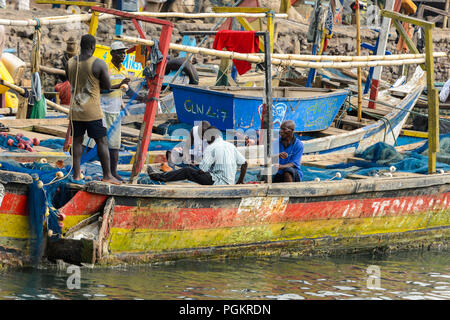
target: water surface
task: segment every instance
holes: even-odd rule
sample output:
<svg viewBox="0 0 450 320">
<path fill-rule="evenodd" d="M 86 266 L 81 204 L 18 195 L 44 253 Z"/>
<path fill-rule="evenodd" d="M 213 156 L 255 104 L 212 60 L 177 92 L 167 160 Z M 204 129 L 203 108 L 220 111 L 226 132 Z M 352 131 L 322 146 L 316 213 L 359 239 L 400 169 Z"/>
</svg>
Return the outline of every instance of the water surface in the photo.
<svg viewBox="0 0 450 320">
<path fill-rule="evenodd" d="M 413 252 L 403 252 L 377 257 L 366 255 L 351 255 L 343 257 L 287 258 L 249 258 L 214 261 L 184 261 L 166 265 L 111 268 L 82 268 L 80 274 L 80 289 L 69 289 L 67 282 L 70 275 L 64 270 L 46 269 L 42 270 L 32 269 L 0 272 L 0 300 L 32 299 L 131 299 L 198 300 L 217 299 L 222 300 L 235 299 L 239 300 L 288 299 L 370 299 L 445 300 L 450 299 L 450 251 Z M 380 270 L 379 289 L 374 289 L 377 283 L 375 278 L 369 278 L 368 270 Z"/>
</svg>

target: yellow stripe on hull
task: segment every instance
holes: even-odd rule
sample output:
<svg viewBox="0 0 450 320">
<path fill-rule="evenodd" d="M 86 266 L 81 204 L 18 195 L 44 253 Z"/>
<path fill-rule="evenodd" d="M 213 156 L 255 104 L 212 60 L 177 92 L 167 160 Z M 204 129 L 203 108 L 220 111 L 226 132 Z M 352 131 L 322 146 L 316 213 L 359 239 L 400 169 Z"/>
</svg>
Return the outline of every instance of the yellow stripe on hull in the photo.
<svg viewBox="0 0 450 320">
<path fill-rule="evenodd" d="M 9 214 L 0 214 L 0 237 L 16 238 L 21 239 L 28 239 L 30 236 L 30 232 L 29 221 L 28 216 Z"/>
<path fill-rule="evenodd" d="M 258 242 L 288 240 L 294 240 L 308 238 L 335 237 L 352 237 L 375 234 L 386 234 L 418 230 L 435 227 L 450 226 L 450 214 L 444 211 L 406 216 L 341 219 L 334 219 L 281 223 L 266 225 L 208 229 L 180 230 L 156 230 L 111 228 L 111 253 L 138 252 L 152 251 L 157 252 L 169 250 L 191 249 L 195 248 L 247 244 Z"/>
</svg>

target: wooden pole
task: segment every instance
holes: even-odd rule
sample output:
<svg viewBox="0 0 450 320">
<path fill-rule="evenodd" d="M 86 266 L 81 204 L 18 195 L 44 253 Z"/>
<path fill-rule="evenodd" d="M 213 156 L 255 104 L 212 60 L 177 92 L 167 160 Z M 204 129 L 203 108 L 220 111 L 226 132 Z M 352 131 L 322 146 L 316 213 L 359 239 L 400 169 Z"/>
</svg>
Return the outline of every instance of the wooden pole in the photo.
<svg viewBox="0 0 450 320">
<path fill-rule="evenodd" d="M 273 65 L 290 66 L 304 68 L 328 68 L 343 69 L 355 67 L 372 67 L 380 65 L 387 66 L 409 64 L 420 64 L 425 63 L 425 57 L 415 59 L 392 60 L 372 61 L 361 61 L 339 62 L 316 62 L 292 60 L 271 59 Z M 264 63 L 264 56 L 259 55 L 226 51 L 187 46 L 176 44 L 170 44 L 170 49 L 180 51 L 184 51 L 193 53 L 209 55 L 252 62 L 253 63 Z M 153 46 L 155 43 L 151 40 L 147 40 L 125 36 L 113 37 L 113 39 L 136 44 L 140 44 L 149 46 Z M 446 56 L 446 53 L 438 53 L 439 56 Z"/>
<path fill-rule="evenodd" d="M 448 27 L 448 16 L 445 16 L 444 14 L 443 23 L 443 29 L 447 29 Z M 445 6 L 445 10 L 446 12 L 450 12 L 450 0 L 446 0 Z"/>
<path fill-rule="evenodd" d="M 7 82 L 3 80 L 0 80 L 0 84 L 5 86 L 17 92 L 18 94 L 23 95 L 25 94 L 25 90 L 22 88 L 11 83 Z M 51 101 L 46 99 L 47 106 L 51 107 L 51 108 L 64 113 L 67 114 L 69 113 L 69 109 L 59 105 Z"/>
<path fill-rule="evenodd" d="M 438 90 L 434 86 L 434 82 L 435 78 L 434 71 L 433 46 L 432 34 L 433 26 L 425 27 L 425 39 L 426 61 L 427 86 L 428 94 L 428 136 L 429 148 L 428 154 L 429 158 L 428 167 L 429 174 L 436 173 L 436 153 L 439 152 L 439 109 Z"/>
<path fill-rule="evenodd" d="M 265 85 L 264 96 L 263 117 L 262 122 L 263 134 L 266 140 L 264 145 L 265 149 L 265 164 L 266 182 L 270 184 L 272 181 L 273 170 L 272 165 L 272 156 L 273 152 L 272 147 L 273 127 L 272 94 L 272 79 L 271 70 L 272 66 L 270 62 L 271 60 L 270 33 L 266 31 L 264 38 L 264 44 L 265 60 L 264 64 L 265 68 Z M 268 13 L 268 16 L 273 14 L 272 13 Z"/>
<path fill-rule="evenodd" d="M 391 23 L 391 19 L 387 17 L 383 17 L 382 23 L 379 35 L 379 41 L 376 56 L 385 55 L 385 53 L 389 36 L 390 27 Z M 370 99 L 376 102 L 378 94 L 379 85 L 381 78 L 382 70 L 382 66 L 377 66 L 374 71 L 370 87 Z M 391 11 L 394 7 L 395 0 L 386 0 L 385 9 Z M 371 101 L 368 106 L 371 110 L 376 108 L 376 104 Z"/>
<path fill-rule="evenodd" d="M 361 81 L 362 76 L 362 72 L 361 67 L 358 67 L 357 71 L 358 97 L 358 121 L 362 121 L 362 79 Z M 357 56 L 361 56 L 361 41 L 360 26 L 361 28 L 360 21 L 360 15 L 359 0 L 356 0 L 356 18 L 357 40 Z"/>
</svg>

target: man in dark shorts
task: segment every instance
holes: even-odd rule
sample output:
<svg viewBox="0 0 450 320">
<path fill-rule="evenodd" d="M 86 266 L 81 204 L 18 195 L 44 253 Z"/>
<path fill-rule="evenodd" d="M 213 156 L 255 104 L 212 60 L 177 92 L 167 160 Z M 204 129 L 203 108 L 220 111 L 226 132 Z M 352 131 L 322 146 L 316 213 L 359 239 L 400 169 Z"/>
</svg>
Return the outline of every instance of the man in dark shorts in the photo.
<svg viewBox="0 0 450 320">
<path fill-rule="evenodd" d="M 302 179 L 302 173 L 300 169 L 301 159 L 303 152 L 303 143 L 294 136 L 295 124 L 293 120 L 287 120 L 281 124 L 280 134 L 279 149 L 280 153 L 278 155 L 279 159 L 279 163 L 275 165 L 278 170 L 271 180 L 275 183 L 282 182 L 300 182 Z"/>
<path fill-rule="evenodd" d="M 103 112 L 100 106 L 100 90 L 110 91 L 111 87 L 107 66 L 105 62 L 93 56 L 95 50 L 96 40 L 92 35 L 87 34 L 82 36 L 80 44 L 80 55 L 73 57 L 68 61 L 66 69 L 66 74 L 71 86 L 71 100 L 69 117 L 73 128 L 73 145 L 72 149 L 73 163 L 73 180 L 81 180 L 80 162 L 83 149 L 82 145 L 84 133 L 87 131 L 89 137 L 95 140 L 97 147 L 97 152 L 102 166 L 103 174 L 103 181 L 116 184 L 121 184 L 111 173 L 109 152 L 107 140 L 107 132 Z"/>
</svg>

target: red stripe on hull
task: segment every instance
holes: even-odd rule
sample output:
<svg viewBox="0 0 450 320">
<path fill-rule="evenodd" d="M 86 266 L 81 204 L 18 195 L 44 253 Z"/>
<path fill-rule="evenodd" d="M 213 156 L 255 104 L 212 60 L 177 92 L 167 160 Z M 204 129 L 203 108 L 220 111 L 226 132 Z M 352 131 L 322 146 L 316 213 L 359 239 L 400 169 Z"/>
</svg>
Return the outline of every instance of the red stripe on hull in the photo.
<svg viewBox="0 0 450 320">
<path fill-rule="evenodd" d="M 95 213 L 99 211 L 104 204 L 108 196 L 89 193 L 84 191 L 78 191 L 72 199 L 65 205 L 59 210 L 66 215 L 90 215 Z"/>
<path fill-rule="evenodd" d="M 25 215 L 24 216 L 26 215 L 27 200 L 27 196 L 25 195 L 20 195 L 12 193 L 5 193 L 2 203 L 0 207 L 0 214 Z"/>
<path fill-rule="evenodd" d="M 251 211 L 245 210 L 239 213 L 239 208 L 186 208 L 149 206 L 143 207 L 116 205 L 114 211 L 113 228 L 138 229 L 181 230 L 234 227 L 238 226 L 267 224 L 300 221 L 332 219 L 411 215 L 432 210 L 438 210 L 448 208 L 449 204 L 447 198 L 450 194 L 445 194 L 438 196 L 422 196 L 389 198 L 363 199 L 301 203 L 288 203 L 285 210 L 260 208 Z"/>
</svg>

